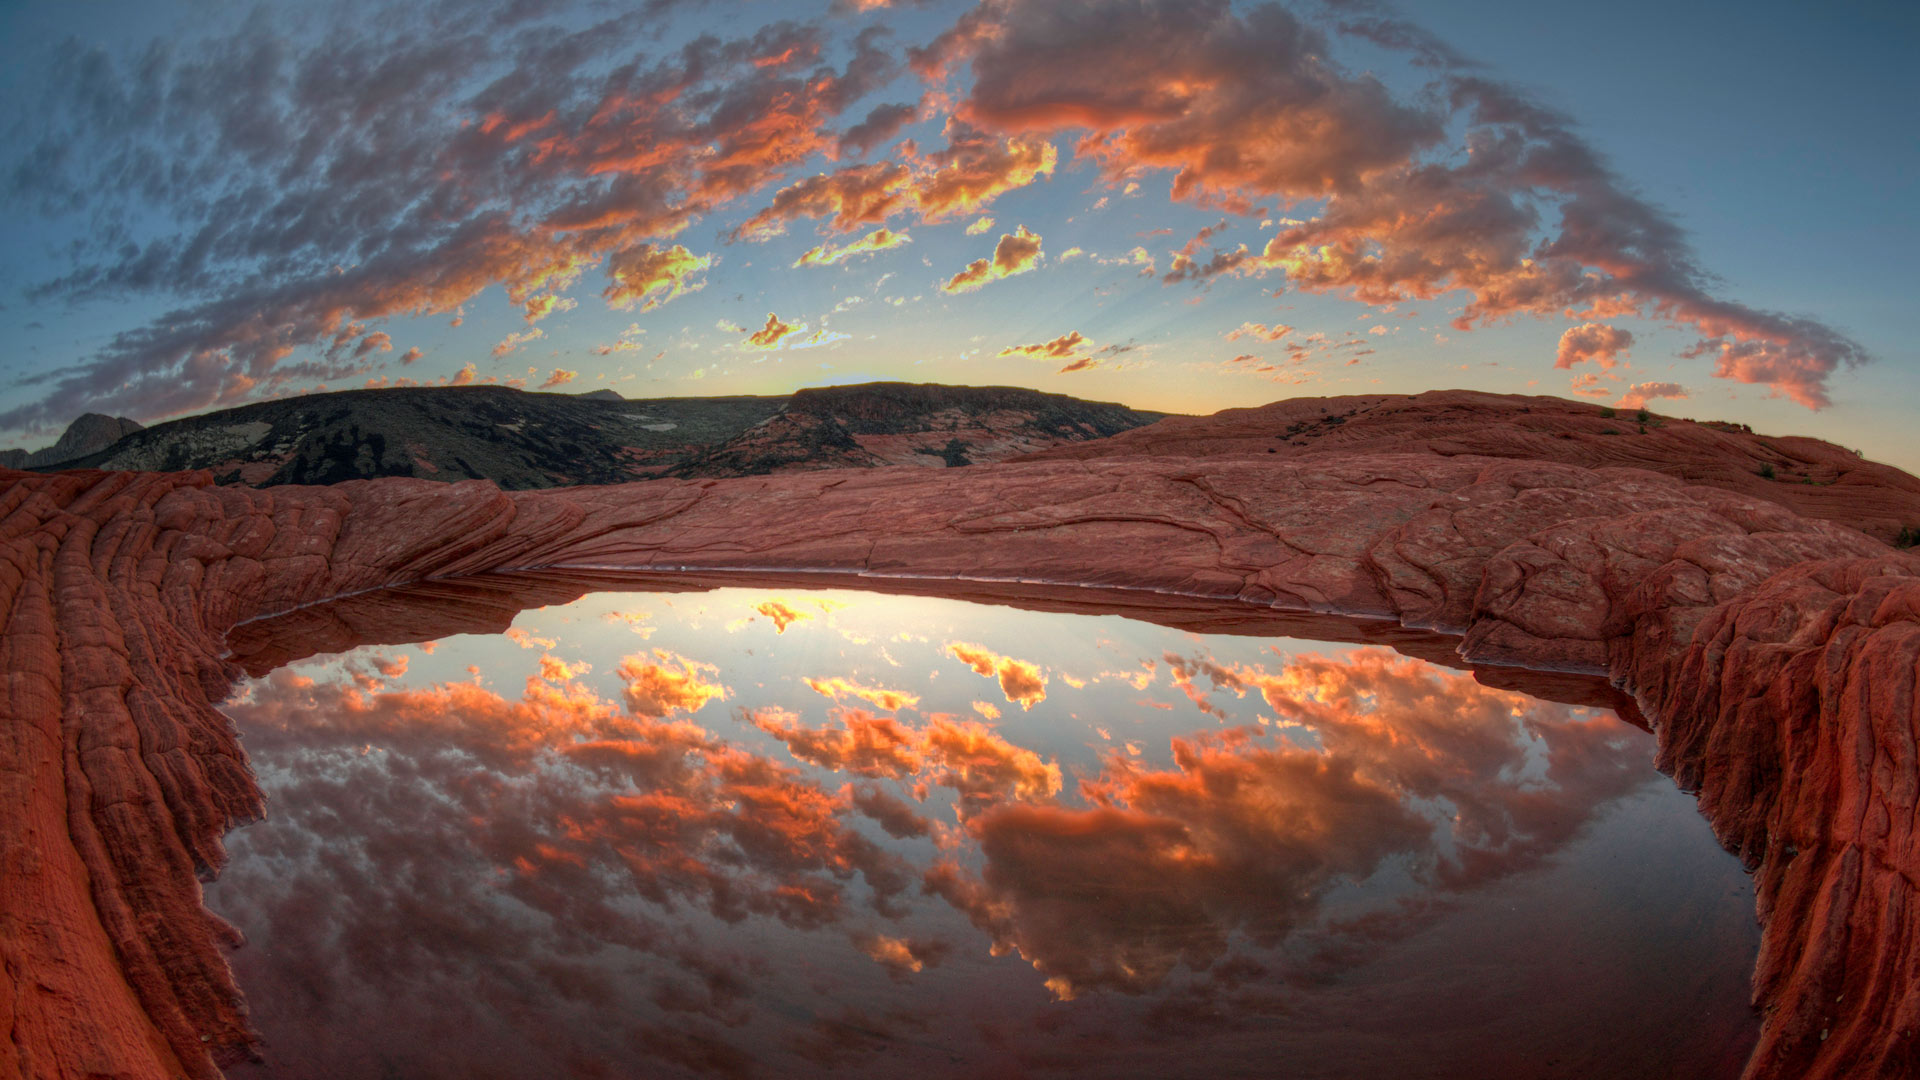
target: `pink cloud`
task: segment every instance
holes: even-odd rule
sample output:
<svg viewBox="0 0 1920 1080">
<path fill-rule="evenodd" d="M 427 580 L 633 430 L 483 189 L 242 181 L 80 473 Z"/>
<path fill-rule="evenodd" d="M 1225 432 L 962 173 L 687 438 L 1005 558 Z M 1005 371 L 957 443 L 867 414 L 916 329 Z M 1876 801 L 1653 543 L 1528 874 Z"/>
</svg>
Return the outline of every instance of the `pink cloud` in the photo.
<svg viewBox="0 0 1920 1080">
<path fill-rule="evenodd" d="M 1565 331 L 1559 339 L 1555 368 L 1567 369 L 1590 360 L 1609 370 L 1634 342 L 1634 335 L 1629 331 L 1602 324 L 1589 322 Z"/>
<path fill-rule="evenodd" d="M 1670 382 L 1642 382 L 1628 387 L 1618 404 L 1620 408 L 1637 409 L 1643 407 L 1653 400 L 1661 398 L 1684 399 L 1689 396 L 1685 388 L 1678 384 Z"/>
</svg>

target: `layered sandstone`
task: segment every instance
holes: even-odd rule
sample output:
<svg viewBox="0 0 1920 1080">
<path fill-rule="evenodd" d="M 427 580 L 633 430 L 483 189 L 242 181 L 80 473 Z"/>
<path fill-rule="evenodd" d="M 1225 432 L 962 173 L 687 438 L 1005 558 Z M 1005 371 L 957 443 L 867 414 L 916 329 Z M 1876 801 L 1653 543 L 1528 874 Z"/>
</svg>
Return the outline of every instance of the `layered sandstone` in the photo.
<svg viewBox="0 0 1920 1080">
<path fill-rule="evenodd" d="M 239 673 L 288 658 L 287 638 L 248 630 L 270 616 L 307 625 L 312 649 L 369 639 L 351 601 L 301 619 L 307 606 L 380 588 L 497 571 L 539 571 L 528 590 L 465 602 L 480 625 L 535 597 L 592 587 L 599 573 L 837 574 L 949 595 L 1100 603 L 1194 620 L 1252 610 L 1356 616 L 1415 650 L 1454 634 L 1464 663 L 1608 678 L 1633 694 L 1660 736 L 1663 767 L 1694 791 L 1723 841 L 1755 867 L 1766 928 L 1754 994 L 1767 1015 L 1749 1076 L 1907 1076 L 1920 1067 L 1920 932 L 1915 925 L 1915 674 L 1920 665 L 1920 560 L 1837 522 L 1798 515 L 1776 501 L 1641 470 L 1439 452 L 1290 455 L 1235 450 L 1184 457 L 1156 451 L 939 470 L 899 468 L 503 493 L 487 482 L 359 481 L 323 488 L 219 488 L 208 474 L 0 474 L 0 645 L 7 653 L 0 714 L 0 1026 L 10 1033 L 0 1077 L 212 1077 L 253 1048 L 244 1007 L 219 950 L 232 933 L 201 906 L 198 879 L 220 870 L 223 832 L 261 813 L 260 796 L 217 702 Z"/>
<path fill-rule="evenodd" d="M 1550 397 L 1444 390 L 1412 395 L 1370 395 L 1293 399 L 1201 417 L 1175 417 L 1100 441 L 1049 448 L 1032 456 L 1054 460 L 1159 454 L 1198 456 L 1266 454 L 1302 459 L 1385 452 L 1483 456 L 1583 465 L 1639 468 L 1780 503 L 1803 515 L 1846 523 L 1888 542 L 1920 538 L 1920 478 L 1862 457 L 1859 452 L 1814 438 L 1757 434 L 1744 425 L 1613 408 Z"/>
</svg>

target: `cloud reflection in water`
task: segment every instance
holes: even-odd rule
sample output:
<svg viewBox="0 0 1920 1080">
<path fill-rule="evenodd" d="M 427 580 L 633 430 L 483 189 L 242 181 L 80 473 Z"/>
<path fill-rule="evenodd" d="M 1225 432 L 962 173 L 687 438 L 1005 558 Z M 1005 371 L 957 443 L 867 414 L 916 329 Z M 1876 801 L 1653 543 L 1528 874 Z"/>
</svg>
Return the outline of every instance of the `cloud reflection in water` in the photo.
<svg viewBox="0 0 1920 1080">
<path fill-rule="evenodd" d="M 1690 808 L 1649 766 L 1650 739 L 1607 713 L 1538 701 L 1383 649 L 1195 635 L 1114 618 L 1028 613 L 920 598 L 788 597 L 728 589 L 695 597 L 601 596 L 521 615 L 514 638 L 456 637 L 436 649 L 369 649 L 282 669 L 247 686 L 229 705 L 272 800 L 269 820 L 234 836 L 234 862 L 208 901 L 251 937 L 233 960 L 266 1034 L 272 1076 L 767 1075 L 1259 1074 L 1282 1051 L 1318 1063 L 1303 1075 L 1360 1075 L 1407 1066 L 1409 1023 L 1418 1025 L 1420 1075 L 1483 1075 L 1485 1031 L 1452 1015 L 1477 1003 L 1551 1052 L 1631 1076 L 1643 1059 L 1704 1076 L 1745 1051 L 1744 976 L 1755 943 L 1745 882 Z M 998 679 L 1020 711 L 999 719 L 973 709 L 979 674 Z M 1530 953 L 1533 961 L 1463 995 L 1461 973 Z M 1592 1028 L 1610 1015 L 1674 1033 L 1638 1032 L 1631 1050 Z M 605 617 L 638 608 L 658 631 L 646 649 Z M 1718 1010 L 1703 1024 L 1661 1009 Z M 1521 912 L 1512 925 L 1486 923 L 1492 910 Z"/>
</svg>

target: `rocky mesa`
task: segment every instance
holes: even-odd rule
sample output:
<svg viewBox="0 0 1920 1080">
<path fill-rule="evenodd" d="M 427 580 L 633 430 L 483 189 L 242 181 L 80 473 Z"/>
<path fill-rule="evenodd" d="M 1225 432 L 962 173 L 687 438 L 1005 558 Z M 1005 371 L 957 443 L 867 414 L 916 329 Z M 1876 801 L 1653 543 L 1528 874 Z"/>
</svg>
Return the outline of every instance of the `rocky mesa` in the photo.
<svg viewBox="0 0 1920 1080">
<path fill-rule="evenodd" d="M 210 470 L 218 482 L 244 485 L 324 484 L 397 475 L 445 482 L 485 478 L 508 490 L 625 482 L 668 476 L 739 476 L 781 471 L 905 464 L 942 467 L 997 461 L 1014 455 L 1111 435 L 1159 420 L 1162 414 L 1017 388 L 871 383 L 801 390 L 787 397 L 736 396 L 628 400 L 609 390 L 571 396 L 486 385 L 371 389 L 304 395 L 193 416 L 146 428 L 105 428 L 104 417 L 81 418 L 55 448 L 0 463 L 15 468 L 89 468 L 148 471 Z"/>
</svg>

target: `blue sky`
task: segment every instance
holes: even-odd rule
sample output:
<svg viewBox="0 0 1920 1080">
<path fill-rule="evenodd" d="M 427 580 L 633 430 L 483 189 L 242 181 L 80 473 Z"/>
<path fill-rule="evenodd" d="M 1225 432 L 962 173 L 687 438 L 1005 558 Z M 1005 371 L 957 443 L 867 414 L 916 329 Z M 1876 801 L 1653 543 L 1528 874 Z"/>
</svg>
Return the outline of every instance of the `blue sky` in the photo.
<svg viewBox="0 0 1920 1080">
<path fill-rule="evenodd" d="M 8 69 L 0 287 L 14 346 L 0 357 L 0 443 L 41 446 L 81 410 L 160 418 L 322 388 L 493 381 L 571 392 L 609 386 L 631 397 L 760 392 L 875 378 L 1025 386 L 1196 413 L 1294 396 L 1462 388 L 1569 396 L 1824 437 L 1915 470 L 1912 286 L 1915 76 L 1906 62 L 1920 17 L 1895 4 L 1610 5 L 1605 11 L 1484 0 L 1421 8 L 1102 0 L 1049 4 L 995 0 L 985 5 L 615 5 L 514 15 L 488 5 L 12 5 L 0 14 Z M 861 242 L 877 250 L 796 266 L 803 253 Z"/>
</svg>

